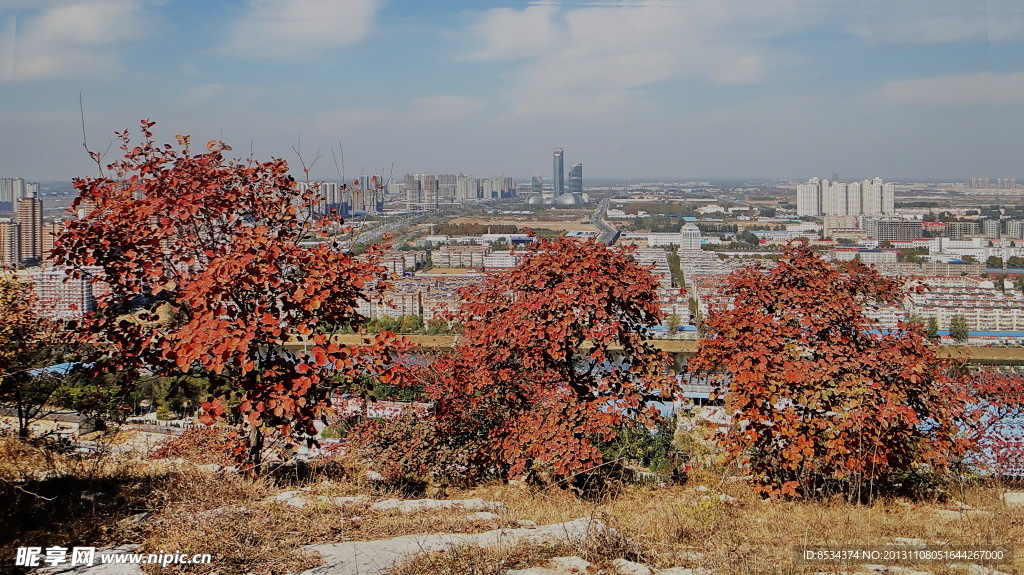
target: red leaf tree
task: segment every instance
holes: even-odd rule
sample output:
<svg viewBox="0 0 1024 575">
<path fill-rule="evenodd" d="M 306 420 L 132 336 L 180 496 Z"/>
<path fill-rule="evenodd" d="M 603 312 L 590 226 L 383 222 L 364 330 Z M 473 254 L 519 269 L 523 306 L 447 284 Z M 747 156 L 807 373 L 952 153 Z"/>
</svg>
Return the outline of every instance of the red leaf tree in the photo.
<svg viewBox="0 0 1024 575">
<path fill-rule="evenodd" d="M 840 490 L 851 499 L 867 499 L 898 475 L 919 469 L 922 465 L 941 471 L 960 459 L 968 446 L 959 439 L 967 410 L 967 398 L 960 381 L 951 375 L 949 363 L 938 360 L 919 325 L 904 324 L 894 331 L 880 332 L 864 311 L 869 306 L 894 302 L 901 292 L 897 284 L 855 260 L 841 269 L 819 258 L 806 244 L 790 245 L 775 268 L 750 267 L 732 274 L 725 293 L 733 299 L 729 307 L 712 311 L 704 322 L 708 335 L 687 365 L 691 371 L 717 378 L 725 389 L 724 402 L 736 425 L 722 440 L 731 459 L 745 463 L 759 488 L 769 495 L 808 496 Z"/>
<path fill-rule="evenodd" d="M 972 402 L 978 407 L 978 422 L 974 430 L 977 447 L 972 462 L 984 473 L 1017 480 L 1024 478 L 1024 376 L 1018 373 L 1004 373 L 991 370 L 982 370 L 972 378 L 970 387 Z"/>
<path fill-rule="evenodd" d="M 569 476 L 599 465 L 603 459 L 594 442 L 611 439 L 620 425 L 637 422 L 651 426 L 659 419 L 652 402 L 673 399 L 675 379 L 668 375 L 669 358 L 648 342 L 648 328 L 662 320 L 656 297 L 657 282 L 648 270 L 631 259 L 628 251 L 609 248 L 593 241 L 539 241 L 525 253 L 518 267 L 491 275 L 483 285 L 462 291 L 464 301 L 458 318 L 465 327 L 455 352 L 435 363 L 436 373 L 425 389 L 434 400 L 437 423 L 445 432 L 464 436 L 469 443 L 482 442 L 473 464 L 498 469 L 505 478 L 529 472 L 534 464 L 548 465 L 558 475 Z"/>
<path fill-rule="evenodd" d="M 278 434 L 290 440 L 314 441 L 314 422 L 324 417 L 333 392 L 369 375 L 390 380 L 401 374 L 394 361 L 404 350 L 404 344 L 386 332 L 360 346 L 341 346 L 331 340 L 333 328 L 360 321 L 358 300 L 378 296 L 387 287 L 385 269 L 377 264 L 379 250 L 371 247 L 368 258 L 357 260 L 326 240 L 341 221 L 317 220 L 313 214 L 314 195 L 297 190 L 285 161 L 228 161 L 223 153 L 231 148 L 220 142 L 209 142 L 206 153 L 193 154 L 187 137 L 178 136 L 179 147 L 154 144 L 150 121 L 142 122 L 142 142 L 134 146 L 127 131 L 121 134 L 123 159 L 109 166 L 113 176 L 74 180 L 79 195 L 73 208 L 89 209 L 83 218 L 69 221 L 54 246 L 56 261 L 76 268 L 99 266 L 110 293 L 83 325 L 85 334 L 105 352 L 95 363 L 96 371 L 117 372 L 124 386 L 130 386 L 145 372 L 161 376 L 190 374 L 208 377 L 213 394 L 203 405 L 201 421 L 208 423 L 225 414 L 230 398 L 249 433 L 248 462 L 258 466 L 266 434 Z"/>
</svg>

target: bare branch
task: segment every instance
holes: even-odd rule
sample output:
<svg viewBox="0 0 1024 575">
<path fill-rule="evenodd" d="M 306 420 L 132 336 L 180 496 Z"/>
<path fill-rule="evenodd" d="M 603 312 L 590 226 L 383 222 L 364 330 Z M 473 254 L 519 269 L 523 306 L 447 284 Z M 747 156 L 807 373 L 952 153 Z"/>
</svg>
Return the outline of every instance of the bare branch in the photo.
<svg viewBox="0 0 1024 575">
<path fill-rule="evenodd" d="M 102 154 L 92 151 L 89 147 L 87 142 L 86 127 L 84 116 L 84 108 L 82 92 L 79 92 L 81 124 L 83 135 L 83 146 L 92 161 L 97 165 L 98 171 L 100 178 L 105 177 L 102 164 L 102 159 L 109 150 L 112 143 L 108 144 L 107 150 Z"/>
</svg>

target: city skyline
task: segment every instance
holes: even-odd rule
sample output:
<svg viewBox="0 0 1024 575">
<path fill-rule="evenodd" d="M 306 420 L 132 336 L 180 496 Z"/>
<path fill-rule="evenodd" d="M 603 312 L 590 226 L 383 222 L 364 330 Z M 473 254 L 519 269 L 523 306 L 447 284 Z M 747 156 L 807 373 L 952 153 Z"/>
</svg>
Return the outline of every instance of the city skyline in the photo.
<svg viewBox="0 0 1024 575">
<path fill-rule="evenodd" d="M 614 2 L 448 2 L 303 0 L 163 3 L 152 0 L 6 0 L 0 8 L 0 175 L 44 182 L 96 174 L 82 147 L 79 95 L 81 91 L 90 148 L 105 151 L 115 130 L 134 130 L 142 117 L 157 121 L 157 141 L 170 143 L 178 133 L 191 134 L 198 150 L 210 139 L 223 138 L 238 156 L 283 157 L 296 166 L 299 143 L 307 161 L 321 154 L 310 175 L 315 179 L 338 179 L 332 151 L 344 157 L 346 174 L 443 172 L 508 173 L 520 178 L 547 172 L 540 151 L 561 145 L 588 168 L 588 178 L 787 178 L 797 181 L 838 172 L 851 181 L 877 176 L 889 181 L 916 179 L 1024 178 L 1018 157 L 1024 136 L 1024 10 L 1006 0 L 908 0 L 852 6 L 837 1 L 787 0 L 764 6 L 741 2 L 672 1 Z M 116 160 L 116 144 L 104 159 Z"/>
</svg>

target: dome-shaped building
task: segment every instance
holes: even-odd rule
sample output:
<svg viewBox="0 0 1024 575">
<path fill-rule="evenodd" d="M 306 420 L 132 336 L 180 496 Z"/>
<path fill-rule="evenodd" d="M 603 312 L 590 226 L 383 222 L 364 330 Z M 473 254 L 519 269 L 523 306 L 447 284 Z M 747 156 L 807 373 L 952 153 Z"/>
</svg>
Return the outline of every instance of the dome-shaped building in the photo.
<svg viewBox="0 0 1024 575">
<path fill-rule="evenodd" d="M 555 205 L 562 206 L 572 206 L 583 205 L 587 203 L 584 199 L 582 193 L 565 193 L 555 199 Z"/>
</svg>

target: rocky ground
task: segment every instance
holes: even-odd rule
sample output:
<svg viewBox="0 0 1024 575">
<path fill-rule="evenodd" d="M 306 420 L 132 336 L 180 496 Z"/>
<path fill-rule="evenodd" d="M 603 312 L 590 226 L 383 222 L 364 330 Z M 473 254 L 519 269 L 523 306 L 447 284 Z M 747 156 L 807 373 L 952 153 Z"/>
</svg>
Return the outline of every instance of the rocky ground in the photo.
<svg viewBox="0 0 1024 575">
<path fill-rule="evenodd" d="M 702 553 L 691 553 L 686 564 L 662 568 L 642 561 L 642 544 L 630 540 L 628 536 L 595 516 L 541 525 L 531 520 L 514 519 L 506 503 L 479 498 L 459 499 L 423 499 L 379 498 L 366 495 L 328 496 L 309 488 L 278 492 L 261 500 L 272 510 L 337 508 L 348 523 L 358 524 L 373 514 L 419 517 L 441 514 L 460 517 L 467 532 L 416 533 L 378 539 L 344 541 L 306 545 L 303 550 L 316 556 L 320 565 L 304 571 L 300 575 L 372 575 L 426 573 L 459 573 L 458 554 L 468 557 L 490 552 L 493 559 L 518 548 L 518 566 L 494 571 L 506 575 L 562 575 L 585 574 L 631 575 L 714 575 L 717 571 L 701 566 Z M 934 569 L 885 564 L 822 565 L 804 573 L 851 573 L 867 575 L 928 575 L 957 571 L 969 575 L 1007 575 L 1016 571 L 1012 564 L 999 567 L 967 562 L 948 562 Z M 41 575 L 146 575 L 141 565 L 107 564 L 38 570 Z M 955 501 L 933 512 L 937 521 L 955 521 L 990 518 L 993 512 Z M 940 546 L 946 543 L 918 538 L 891 537 L 883 544 L 893 549 L 917 549 Z M 739 505 L 737 498 L 701 485 L 691 489 L 703 500 L 728 505 Z M 1024 492 L 1005 492 L 1001 499 L 1008 509 L 1024 509 Z M 124 545 L 99 551 L 106 554 L 126 556 L 140 552 L 140 545 Z M 149 519 L 149 514 L 141 514 L 124 519 L 142 527 Z M 103 502 L 108 495 L 89 491 L 82 497 Z M 590 551 L 591 559 L 557 551 Z M 466 561 L 464 573 L 478 573 L 472 561 Z M 470 526 L 496 526 L 504 527 L 473 531 Z M 613 552 L 591 553 L 601 545 Z M 216 517 L 217 509 L 204 513 Z M 208 572 L 218 572 L 214 563 Z"/>
</svg>

